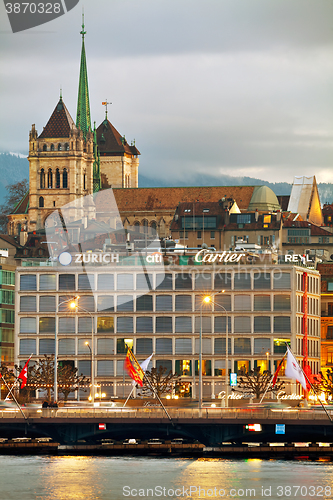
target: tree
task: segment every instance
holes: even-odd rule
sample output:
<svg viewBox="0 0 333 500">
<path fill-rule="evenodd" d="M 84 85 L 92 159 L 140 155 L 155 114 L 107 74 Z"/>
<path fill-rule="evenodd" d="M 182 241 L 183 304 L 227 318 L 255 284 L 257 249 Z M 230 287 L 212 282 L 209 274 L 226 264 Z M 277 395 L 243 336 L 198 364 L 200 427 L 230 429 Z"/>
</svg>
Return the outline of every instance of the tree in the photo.
<svg viewBox="0 0 333 500">
<path fill-rule="evenodd" d="M 271 392 L 276 393 L 284 389 L 284 382 L 277 378 L 274 388 L 270 387 L 269 386 L 273 376 L 270 371 L 266 370 L 262 372 L 259 367 L 246 373 L 238 378 L 237 389 L 234 389 L 234 391 L 239 392 L 245 392 L 254 396 L 259 399 L 265 392 L 266 390 Z"/>
<path fill-rule="evenodd" d="M 160 397 L 165 394 L 171 394 L 174 386 L 180 384 L 180 378 L 177 374 L 173 374 L 171 370 L 167 373 L 167 368 L 160 365 L 158 368 L 152 368 L 151 371 L 147 370 L 146 372 L 146 376 L 149 381 L 151 385 L 154 389 L 156 394 Z M 146 395 L 150 396 L 155 395 L 148 383 L 145 381 L 143 386 L 141 390 L 141 395 Z"/>
<path fill-rule="evenodd" d="M 48 401 L 51 401 L 51 393 L 54 389 L 54 355 L 44 355 L 44 357 L 40 359 L 28 369 L 28 375 L 27 390 L 33 391 L 39 388 L 46 389 Z M 57 372 L 58 392 L 64 394 L 64 400 L 67 401 L 68 395 L 79 388 L 89 384 L 90 380 L 83 375 L 78 375 L 78 370 L 70 365 L 66 364 L 63 366 L 59 366 Z M 22 367 L 16 367 L 19 371 Z"/>
<path fill-rule="evenodd" d="M 8 193 L 5 197 L 5 203 L 0 206 L 0 233 L 7 233 L 7 221 L 8 223 L 7 215 L 11 213 L 15 207 L 27 192 L 29 188 L 29 183 L 27 179 L 23 179 L 22 181 L 14 184 L 10 184 L 6 186 Z"/>
<path fill-rule="evenodd" d="M 16 379 L 15 373 L 10 369 L 6 363 L 1 363 L 0 370 L 1 378 L 5 381 L 7 385 L 11 388 Z M 5 386 L 6 392 L 7 390 L 6 395 L 8 394 L 8 390 L 5 384 L 3 384 L 2 387 L 3 389 Z M 1 384 L 1 379 L 0 382 Z"/>
<path fill-rule="evenodd" d="M 313 380 L 313 384 L 317 394 L 317 391 L 321 391 L 325 393 L 326 398 L 327 400 L 329 396 L 333 397 L 333 371 L 327 368 L 326 372 L 319 372 L 319 376 L 314 377 Z"/>
</svg>

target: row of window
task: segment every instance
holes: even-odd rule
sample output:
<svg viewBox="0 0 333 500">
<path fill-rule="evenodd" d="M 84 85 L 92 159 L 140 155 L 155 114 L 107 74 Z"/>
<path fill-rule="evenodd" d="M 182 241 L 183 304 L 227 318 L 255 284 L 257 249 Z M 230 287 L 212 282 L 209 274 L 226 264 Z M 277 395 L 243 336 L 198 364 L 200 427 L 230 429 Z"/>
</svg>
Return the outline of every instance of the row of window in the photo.
<svg viewBox="0 0 333 500">
<path fill-rule="evenodd" d="M 0 270 L 0 285 L 15 285 L 15 272 L 10 271 Z"/>
<path fill-rule="evenodd" d="M 15 313 L 14 309 L 6 309 L 0 308 L 0 323 L 9 323 L 14 324 L 15 318 Z"/>
<path fill-rule="evenodd" d="M 15 292 L 11 290 L 0 289 L 0 303 L 3 304 L 8 304 L 12 305 L 16 302 L 14 302 L 15 298 Z"/>
<path fill-rule="evenodd" d="M 59 143 L 55 146 L 52 142 L 50 145 L 50 151 L 55 151 L 56 148 L 59 151 L 63 151 L 61 150 L 68 151 L 69 149 L 69 145 L 68 143 L 62 144 L 63 143 Z M 47 144 L 43 144 L 43 152 L 44 152 L 48 151 Z"/>
<path fill-rule="evenodd" d="M 266 273 L 262 272 L 247 273 L 243 272 L 227 273 L 191 273 L 184 272 L 172 274 L 173 273 L 139 274 L 125 273 L 81 274 L 77 274 L 77 284 L 75 274 L 39 274 L 39 291 L 56 290 L 57 280 L 59 290 L 142 290 L 148 291 L 153 289 L 164 290 L 208 290 L 252 290 L 272 289 L 277 290 L 290 289 L 290 273 L 282 272 Z M 20 274 L 20 291 L 37 291 L 37 274 Z"/>
<path fill-rule="evenodd" d="M 201 307 L 203 313 L 208 313 L 214 310 L 218 313 L 222 310 L 238 312 L 239 311 L 291 311 L 290 295 L 255 295 L 252 297 L 249 295 L 237 295 L 233 296 L 226 294 L 215 296 L 214 303 L 207 304 L 202 304 L 202 295 L 142 295 L 138 297 L 131 295 L 100 295 L 96 297 L 92 296 L 81 296 L 78 300 L 78 310 L 82 309 L 93 312 L 97 309 L 98 312 L 104 311 L 111 312 L 115 311 L 119 312 L 142 311 L 159 311 L 163 312 L 176 311 L 200 311 Z M 20 295 L 20 312 L 37 312 L 37 299 L 39 298 L 38 312 L 56 312 L 56 297 L 49 295 L 36 297 L 36 295 Z M 64 312 L 69 311 L 69 303 L 65 297 L 59 297 L 58 302 L 58 310 Z"/>
<path fill-rule="evenodd" d="M 104 355 L 125 354 L 127 351 L 127 346 L 131 347 L 136 355 L 149 355 L 153 352 L 158 355 L 177 355 L 181 354 L 192 355 L 199 355 L 199 338 L 192 339 L 190 338 L 158 338 L 154 339 L 150 338 L 140 338 L 136 339 L 126 338 L 97 338 L 94 347 L 94 355 Z M 267 353 L 277 355 L 286 353 L 286 342 L 290 343 L 290 339 L 274 339 L 273 345 L 270 338 L 228 338 L 228 351 L 230 355 L 246 354 L 251 355 L 263 355 L 267 359 Z M 49 338 L 39 339 L 20 339 L 20 355 L 33 354 L 41 356 L 45 354 L 50 355 L 54 354 L 55 340 Z M 58 351 L 59 355 L 67 355 L 71 356 L 80 355 L 90 355 L 90 350 L 87 344 L 87 338 L 60 338 L 58 341 Z M 205 355 L 226 355 L 226 338 L 208 338 L 206 337 L 202 339 L 202 353 Z"/>
<path fill-rule="evenodd" d="M 314 336 L 320 336 L 320 318 L 316 319 L 317 318 L 308 318 L 307 321 L 307 326 L 308 334 Z M 305 332 L 303 316 L 296 316 L 296 334 L 304 334 Z"/>
<path fill-rule="evenodd" d="M 114 333 L 116 328 L 116 332 L 121 333 L 194 333 L 199 333 L 202 328 L 202 333 L 226 333 L 226 326 L 227 324 L 225 316 L 215 316 L 213 319 L 211 316 L 195 317 L 194 326 L 191 316 L 181 316 L 173 318 L 168 316 L 159 316 L 155 317 L 147 316 L 133 318 L 132 316 L 117 317 L 116 320 L 112 317 L 97 317 L 97 333 Z M 290 316 L 280 316 L 269 317 L 271 316 L 255 316 L 252 321 L 251 316 L 237 316 L 233 318 L 228 317 L 228 333 L 290 333 L 291 329 Z M 91 332 L 93 327 L 91 317 L 78 317 L 77 323 L 75 317 L 62 317 L 58 318 L 58 333 L 87 333 Z M 20 317 L 20 334 L 37 334 L 37 318 L 33 317 Z M 40 317 L 38 320 L 38 330 L 39 334 L 47 333 L 54 334 L 56 326 L 56 321 L 54 317 Z"/>
<path fill-rule="evenodd" d="M 320 315 L 319 308 L 319 296 L 318 298 L 314 297 L 308 297 L 307 300 L 307 310 L 308 314 L 313 315 Z M 304 299 L 303 295 L 296 295 L 296 312 L 303 313 L 304 311 Z"/>
<path fill-rule="evenodd" d="M 50 167 L 47 172 L 42 168 L 39 174 L 40 185 L 40 189 L 46 189 L 44 188 L 52 189 L 53 187 L 57 189 L 64 188 L 68 188 L 68 169 L 63 167 L 62 171 L 58 168 L 55 169 L 55 175 Z M 60 184 L 62 179 L 62 185 Z"/>
<path fill-rule="evenodd" d="M 319 295 L 320 293 L 319 287 L 320 281 L 319 276 L 308 275 L 307 273 L 296 273 L 296 287 L 297 291 L 304 291 L 307 285 L 307 289 L 308 293 L 316 294 Z"/>
</svg>

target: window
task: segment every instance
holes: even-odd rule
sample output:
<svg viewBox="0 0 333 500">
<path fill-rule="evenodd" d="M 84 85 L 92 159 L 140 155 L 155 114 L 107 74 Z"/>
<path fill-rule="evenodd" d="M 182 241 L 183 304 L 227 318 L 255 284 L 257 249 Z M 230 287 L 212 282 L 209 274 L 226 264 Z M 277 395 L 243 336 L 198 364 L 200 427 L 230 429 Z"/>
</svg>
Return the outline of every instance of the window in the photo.
<svg viewBox="0 0 333 500">
<path fill-rule="evenodd" d="M 142 290 L 146 291 L 154 289 L 153 288 L 153 278 L 152 274 L 144 273 L 146 274 L 138 274 L 136 277 L 136 289 L 138 290 Z"/>
<path fill-rule="evenodd" d="M 254 310 L 257 311 L 269 311 L 271 310 L 271 306 L 270 297 L 269 295 L 255 295 L 254 298 Z"/>
<path fill-rule="evenodd" d="M 258 317 L 254 317 L 254 332 L 257 333 L 270 333 L 271 331 L 271 320 L 269 316 L 256 316 Z"/>
<path fill-rule="evenodd" d="M 133 346 L 133 339 L 123 338 L 117 338 L 117 354 L 123 354 L 127 353 L 127 346 L 129 346 L 132 350 Z M 122 363 L 123 364 L 124 364 L 123 360 Z M 118 375 L 118 370 L 117 373 Z"/>
<path fill-rule="evenodd" d="M 237 311 L 250 311 L 251 309 L 251 296 L 249 295 L 235 295 L 234 300 L 234 310 Z"/>
<path fill-rule="evenodd" d="M 50 333 L 54 334 L 55 332 L 55 318 L 53 317 L 40 317 L 39 320 L 39 333 L 42 334 L 46 333 Z"/>
<path fill-rule="evenodd" d="M 60 187 L 60 172 L 58 167 L 56 170 L 56 184 L 55 186 L 58 190 Z"/>
<path fill-rule="evenodd" d="M 117 289 L 120 290 L 134 290 L 133 274 L 129 274 L 121 273 L 117 275 Z"/>
<path fill-rule="evenodd" d="M 64 333 L 62 334 L 71 333 L 75 333 L 75 317 L 60 317 L 58 321 L 58 329 L 59 333 Z"/>
<path fill-rule="evenodd" d="M 156 338 L 156 354 L 172 354 L 172 339 L 170 338 Z M 156 366 L 158 366 L 157 362 L 156 361 Z"/>
<path fill-rule="evenodd" d="M 220 337 L 214 339 L 214 353 L 216 354 L 220 354 L 225 355 L 226 353 L 226 339 L 224 338 L 220 338 Z M 228 353 L 231 354 L 231 338 L 228 338 Z"/>
<path fill-rule="evenodd" d="M 234 353 L 235 355 L 240 354 L 247 354 L 251 355 L 251 339 L 249 338 L 235 338 L 234 341 Z"/>
<path fill-rule="evenodd" d="M 156 367 L 158 370 L 160 366 L 161 367 L 164 369 L 165 369 L 165 373 L 166 375 L 170 373 L 171 372 L 172 374 L 172 361 L 170 360 L 156 360 Z"/>
<path fill-rule="evenodd" d="M 200 316 L 196 316 L 198 317 L 195 317 L 195 332 L 198 333 L 200 332 L 201 326 L 201 318 L 202 320 L 202 332 L 205 333 L 211 333 L 212 331 L 211 320 L 211 316 L 202 316 L 202 319 Z"/>
<path fill-rule="evenodd" d="M 283 332 L 290 333 L 291 329 L 290 322 L 290 317 L 288 316 L 274 316 L 274 333 L 275 333 Z"/>
<path fill-rule="evenodd" d="M 51 189 L 53 188 L 53 178 L 52 169 L 48 169 L 48 188 Z"/>
<path fill-rule="evenodd" d="M 114 353 L 114 342 L 113 338 L 98 338 L 97 341 L 97 354 L 101 355 L 112 354 Z"/>
<path fill-rule="evenodd" d="M 114 310 L 114 297 L 111 295 L 105 295 L 103 296 L 98 296 L 97 303 L 97 311 L 108 311 L 113 312 Z"/>
<path fill-rule="evenodd" d="M 118 312 L 122 312 L 133 311 L 133 296 L 131 295 L 118 295 L 117 298 L 117 310 Z"/>
<path fill-rule="evenodd" d="M 266 290 L 271 288 L 271 278 L 269 273 L 260 272 L 258 273 L 254 273 L 254 289 L 257 290 L 262 290 L 260 289 Z"/>
<path fill-rule="evenodd" d="M 153 318 L 148 316 L 145 316 L 141 317 L 137 317 L 136 320 L 136 332 L 139 333 L 153 333 Z"/>
<path fill-rule="evenodd" d="M 211 290 L 212 285 L 211 281 L 211 274 L 205 273 L 198 273 L 194 275 L 195 281 L 195 289 L 198 290 Z"/>
<path fill-rule="evenodd" d="M 172 311 L 172 296 L 170 295 L 157 295 L 156 298 L 156 311 Z"/>
<path fill-rule="evenodd" d="M 73 274 L 59 274 L 59 290 L 75 290 L 75 275 Z"/>
<path fill-rule="evenodd" d="M 176 295 L 175 300 L 175 310 L 178 311 L 192 311 L 192 296 L 190 295 Z"/>
<path fill-rule="evenodd" d="M 175 320 L 175 333 L 191 333 L 192 331 L 192 319 L 193 318 L 184 316 L 185 317 L 176 317 Z"/>
<path fill-rule="evenodd" d="M 235 273 L 234 280 L 234 286 L 235 290 L 250 290 L 251 288 L 251 275 L 248 273 Z"/>
<path fill-rule="evenodd" d="M 215 239 L 215 231 L 211 231 L 210 236 L 211 239 Z"/>
<path fill-rule="evenodd" d="M 156 317 L 156 333 L 168 333 L 172 332 L 172 317 L 167 317 L 163 316 L 161 317 Z"/>
<path fill-rule="evenodd" d="M 79 274 L 78 277 L 78 290 L 89 290 L 94 289 L 94 275 L 92 274 Z"/>
<path fill-rule="evenodd" d="M 274 354 L 282 354 L 284 355 L 286 351 L 286 344 L 290 345 L 289 346 L 289 348 L 291 344 L 290 339 L 274 339 Z"/>
<path fill-rule="evenodd" d="M 188 289 L 192 290 L 192 275 L 188 273 L 186 273 L 176 274 L 175 285 L 176 290 L 184 289 Z"/>
<path fill-rule="evenodd" d="M 156 279 L 156 290 L 172 290 L 173 288 L 173 275 L 170 273 L 166 273 L 165 275 L 158 273 L 157 272 Z"/>
<path fill-rule="evenodd" d="M 97 320 L 97 332 L 100 333 L 113 333 L 114 331 L 114 318 L 112 317 L 98 317 Z"/>
<path fill-rule="evenodd" d="M 59 350 L 58 354 L 67 356 L 68 355 L 75 355 L 75 339 L 73 338 L 65 338 L 63 339 L 59 339 L 58 346 L 58 350 Z"/>
<path fill-rule="evenodd" d="M 39 301 L 39 311 L 42 312 L 55 312 L 56 308 L 56 303 L 55 296 L 40 296 Z"/>
<path fill-rule="evenodd" d="M 175 354 L 192 354 L 192 339 L 190 338 L 179 338 L 175 339 Z"/>
<path fill-rule="evenodd" d="M 232 278 L 230 273 L 216 273 L 214 276 L 214 289 L 217 290 L 231 290 L 231 284 Z"/>
<path fill-rule="evenodd" d="M 40 339 L 39 342 L 39 355 L 45 355 L 43 354 L 49 355 L 54 354 L 55 350 L 55 340 L 53 339 Z"/>
<path fill-rule="evenodd" d="M 131 317 L 118 317 L 117 320 L 117 332 L 120 333 L 133 333 L 133 318 Z"/>
<path fill-rule="evenodd" d="M 90 317 L 79 317 L 78 320 L 78 333 L 91 333 L 92 331 L 92 318 Z"/>
<path fill-rule="evenodd" d="M 271 342 L 269 338 L 255 338 L 254 341 L 254 354 L 265 354 L 266 352 L 270 352 L 271 346 Z"/>
<path fill-rule="evenodd" d="M 234 332 L 237 333 L 251 333 L 251 321 L 250 317 L 246 316 L 239 316 L 234 318 Z"/>
<path fill-rule="evenodd" d="M 51 144 L 50 149 L 50 151 L 54 151 L 55 149 L 54 144 Z"/>
<path fill-rule="evenodd" d="M 140 338 L 136 340 L 136 354 L 138 355 L 143 354 L 148 355 L 152 353 L 153 352 L 153 348 L 152 339 L 150 338 Z"/>
<path fill-rule="evenodd" d="M 58 151 L 61 151 L 62 149 L 62 147 L 60 143 L 58 145 Z"/>
<path fill-rule="evenodd" d="M 192 374 L 192 364 L 191 360 L 176 360 L 175 363 L 175 373 L 179 376 L 191 376 Z"/>
<path fill-rule="evenodd" d="M 274 273 L 273 276 L 273 287 L 275 290 L 278 289 L 290 289 L 290 273 L 287 273 L 281 272 L 279 273 Z"/>
<path fill-rule="evenodd" d="M 144 295 L 140 297 L 137 297 L 136 300 L 136 311 L 152 311 L 153 309 L 153 297 L 150 295 Z"/>
<path fill-rule="evenodd" d="M 214 301 L 215 302 L 214 307 L 215 312 L 222 312 L 221 308 L 218 306 L 221 306 L 228 311 L 231 311 L 231 295 L 228 295 L 223 293 L 215 296 Z"/>
<path fill-rule="evenodd" d="M 86 310 L 90 312 L 92 312 L 95 310 L 95 306 L 94 297 L 90 295 L 81 295 L 78 302 L 78 312 L 84 312 L 84 310 Z"/>
<path fill-rule="evenodd" d="M 107 273 L 103 274 L 98 274 L 97 290 L 99 291 L 104 290 L 114 290 L 114 275 L 112 274 Z"/>
<path fill-rule="evenodd" d="M 28 274 L 26 275 L 21 275 L 20 278 L 20 290 L 23 291 L 36 291 L 37 289 L 36 275 L 32 274 Z"/>
<path fill-rule="evenodd" d="M 45 172 L 43 168 L 42 168 L 40 172 L 40 189 L 44 189 L 45 187 Z"/>
<path fill-rule="evenodd" d="M 289 311 L 290 311 L 291 307 L 290 302 L 290 295 L 274 295 L 274 311 L 284 310 Z"/>
<path fill-rule="evenodd" d="M 20 312 L 36 312 L 36 296 L 21 296 L 20 299 Z"/>
<path fill-rule="evenodd" d="M 20 350 L 20 355 L 25 355 L 36 354 L 36 340 L 34 339 L 20 339 L 20 347 L 19 352 Z"/>
<path fill-rule="evenodd" d="M 56 288 L 56 275 L 54 274 L 47 274 L 43 275 L 43 274 L 39 276 L 39 290 L 42 291 L 55 290 Z"/>
<path fill-rule="evenodd" d="M 97 376 L 113 376 L 114 372 L 114 365 L 112 360 L 97 360 Z"/>
<path fill-rule="evenodd" d="M 214 329 L 215 333 L 226 333 L 226 316 L 215 316 L 214 321 Z M 232 318 L 228 317 L 228 333 L 231 333 L 231 319 Z"/>
<path fill-rule="evenodd" d="M 36 318 L 21 317 L 20 320 L 20 333 L 32 333 L 36 334 L 37 333 L 36 326 Z"/>
<path fill-rule="evenodd" d="M 79 360 L 78 363 L 78 373 L 88 377 L 92 376 L 91 375 L 91 361 L 89 360 Z"/>
<path fill-rule="evenodd" d="M 212 339 L 206 337 L 202 339 L 202 353 L 205 354 L 212 354 Z M 200 353 L 200 340 L 201 339 L 197 338 L 195 340 L 195 353 L 198 354 Z"/>
</svg>

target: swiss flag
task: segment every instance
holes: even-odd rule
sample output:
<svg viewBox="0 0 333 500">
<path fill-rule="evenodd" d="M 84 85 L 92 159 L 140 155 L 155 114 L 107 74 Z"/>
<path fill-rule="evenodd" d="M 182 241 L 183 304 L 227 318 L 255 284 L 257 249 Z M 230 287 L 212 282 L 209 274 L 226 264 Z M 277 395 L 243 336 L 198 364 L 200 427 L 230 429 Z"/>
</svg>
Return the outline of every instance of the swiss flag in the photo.
<svg viewBox="0 0 333 500">
<path fill-rule="evenodd" d="M 21 379 L 21 387 L 19 388 L 23 389 L 26 385 L 27 383 L 27 379 L 28 365 L 30 360 L 32 356 L 33 355 L 31 355 L 18 376 L 18 379 Z"/>
</svg>

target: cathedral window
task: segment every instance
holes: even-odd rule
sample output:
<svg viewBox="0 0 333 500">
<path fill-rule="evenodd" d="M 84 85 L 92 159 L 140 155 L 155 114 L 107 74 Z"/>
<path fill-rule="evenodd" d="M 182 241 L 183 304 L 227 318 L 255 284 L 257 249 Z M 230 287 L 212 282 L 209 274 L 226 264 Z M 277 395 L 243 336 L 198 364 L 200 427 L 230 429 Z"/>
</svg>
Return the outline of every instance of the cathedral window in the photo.
<svg viewBox="0 0 333 500">
<path fill-rule="evenodd" d="M 60 188 L 60 172 L 58 167 L 56 170 L 56 182 L 55 186 L 57 190 L 58 189 Z"/>
<path fill-rule="evenodd" d="M 50 149 L 52 151 L 54 151 L 54 144 L 51 144 Z"/>
<path fill-rule="evenodd" d="M 44 199 L 41 195 L 41 197 L 39 197 L 39 206 L 40 208 L 44 208 Z"/>
<path fill-rule="evenodd" d="M 69 151 L 69 144 L 67 143 L 66 142 L 64 147 L 65 151 Z"/>
<path fill-rule="evenodd" d="M 52 169 L 49 169 L 48 172 L 48 188 L 52 188 L 53 186 L 53 180 Z"/>
<path fill-rule="evenodd" d="M 47 146 L 45 143 L 43 146 L 43 150 L 44 152 L 47 151 Z"/>
<path fill-rule="evenodd" d="M 62 149 L 62 147 L 60 143 L 58 145 L 58 151 L 61 151 Z"/>
<path fill-rule="evenodd" d="M 40 189 L 44 189 L 45 187 L 45 172 L 43 168 L 42 168 L 40 172 Z"/>
<path fill-rule="evenodd" d="M 155 231 L 157 227 L 157 226 L 155 221 L 152 221 L 150 225 L 152 229 L 153 228 Z"/>
<path fill-rule="evenodd" d="M 143 230 L 143 231 L 146 235 L 148 232 L 148 221 L 147 219 L 143 219 L 142 221 L 142 225 L 144 229 Z"/>
<path fill-rule="evenodd" d="M 63 171 L 63 188 L 68 188 L 68 172 L 66 168 L 64 168 Z"/>
</svg>

